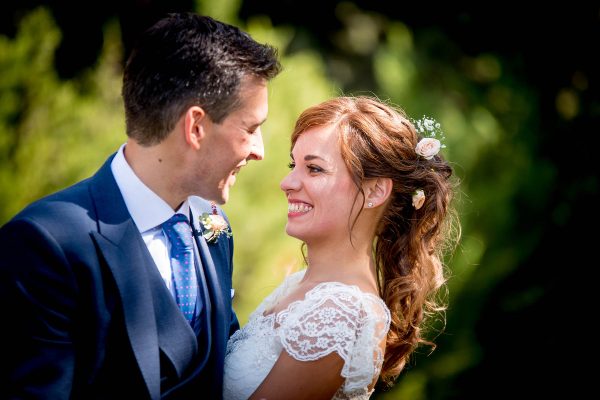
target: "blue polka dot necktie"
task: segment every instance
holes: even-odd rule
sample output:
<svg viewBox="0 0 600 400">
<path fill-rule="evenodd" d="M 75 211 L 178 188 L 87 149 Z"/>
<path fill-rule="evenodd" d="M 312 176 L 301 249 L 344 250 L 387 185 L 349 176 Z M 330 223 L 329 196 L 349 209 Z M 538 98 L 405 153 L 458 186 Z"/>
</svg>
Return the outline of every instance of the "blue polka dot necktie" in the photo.
<svg viewBox="0 0 600 400">
<path fill-rule="evenodd" d="M 191 229 L 187 219 L 185 215 L 177 213 L 162 225 L 163 231 L 171 244 L 170 257 L 176 302 L 186 318 L 190 322 L 193 320 L 198 290 L 198 285 L 194 263 L 193 244 Z"/>
</svg>

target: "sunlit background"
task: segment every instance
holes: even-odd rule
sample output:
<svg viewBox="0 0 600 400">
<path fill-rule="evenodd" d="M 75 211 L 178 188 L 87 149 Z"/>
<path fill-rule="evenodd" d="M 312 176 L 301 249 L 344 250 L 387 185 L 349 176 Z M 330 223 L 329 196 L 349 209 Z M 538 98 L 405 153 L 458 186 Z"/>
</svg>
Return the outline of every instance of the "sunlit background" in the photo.
<svg viewBox="0 0 600 400">
<path fill-rule="evenodd" d="M 194 10 L 241 27 L 258 40 L 278 47 L 285 70 L 270 84 L 269 117 L 264 127 L 266 160 L 253 163 L 240 174 L 226 208 L 235 236 L 235 307 L 243 324 L 256 305 L 289 273 L 302 267 L 299 242 L 284 235 L 287 205 L 279 186 L 289 163 L 289 137 L 295 120 L 304 108 L 336 95 L 372 94 L 401 106 L 411 117 L 432 116 L 440 122 L 447 138 L 444 156 L 451 161 L 462 184 L 456 200 L 464 231 L 457 252 L 447 260 L 449 301 L 445 330 L 436 338 L 437 350 L 420 349 L 390 391 L 377 390 L 374 399 L 405 399 L 536 398 L 562 394 L 576 399 L 589 373 L 576 359 L 583 356 L 589 338 L 582 328 L 587 319 L 595 242 L 582 229 L 597 229 L 598 170 L 594 158 L 598 144 L 600 105 L 598 86 L 600 30 L 598 5 L 581 6 L 571 2 L 556 9 L 526 12 L 510 2 L 466 7 L 453 4 L 416 4 L 393 1 L 218 1 L 109 1 L 98 4 L 85 2 L 7 1 L 0 6 L 0 224 L 4 222 L 30 202 L 93 174 L 125 139 L 123 110 L 120 92 L 123 61 L 136 35 L 167 11 Z"/>
</svg>

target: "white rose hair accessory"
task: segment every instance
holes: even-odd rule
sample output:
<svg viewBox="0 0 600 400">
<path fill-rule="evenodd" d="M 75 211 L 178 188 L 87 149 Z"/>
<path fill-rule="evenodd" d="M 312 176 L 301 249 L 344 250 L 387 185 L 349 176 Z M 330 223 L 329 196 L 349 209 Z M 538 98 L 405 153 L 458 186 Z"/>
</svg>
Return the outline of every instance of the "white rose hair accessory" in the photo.
<svg viewBox="0 0 600 400">
<path fill-rule="evenodd" d="M 425 195 L 423 190 L 421 189 L 417 189 L 412 195 L 412 203 L 413 207 L 417 210 L 421 208 L 423 205 L 425 201 Z"/>
<path fill-rule="evenodd" d="M 412 121 L 417 131 L 423 138 L 420 140 L 415 148 L 415 152 L 420 156 L 428 160 L 432 159 L 441 149 L 447 147 L 440 141 L 445 139 L 444 133 L 441 129 L 441 125 L 434 119 L 429 117 L 423 116 L 422 118 Z"/>
<path fill-rule="evenodd" d="M 435 155 L 437 155 L 441 147 L 441 143 L 438 139 L 432 138 L 422 138 L 418 143 L 415 149 L 416 153 L 420 156 L 428 160 L 432 159 Z"/>
</svg>

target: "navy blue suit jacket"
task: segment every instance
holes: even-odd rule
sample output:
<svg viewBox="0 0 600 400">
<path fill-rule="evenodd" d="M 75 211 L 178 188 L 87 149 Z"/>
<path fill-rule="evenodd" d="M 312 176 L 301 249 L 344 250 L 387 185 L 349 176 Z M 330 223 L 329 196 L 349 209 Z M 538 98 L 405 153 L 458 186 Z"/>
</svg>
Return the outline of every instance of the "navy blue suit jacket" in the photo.
<svg viewBox="0 0 600 400">
<path fill-rule="evenodd" d="M 0 229 L 0 312 L 4 319 L 2 326 L 5 346 L 0 373 L 0 398 L 96 399 L 101 398 L 160 399 L 221 398 L 223 363 L 228 338 L 239 326 L 231 305 L 232 239 L 221 237 L 218 242 L 209 244 L 200 236 L 196 241 L 204 268 L 211 304 L 210 328 L 196 335 L 183 316 L 165 285 L 129 213 L 110 169 L 111 157 L 94 176 L 71 187 L 33 203 Z M 202 200 L 201 205 L 209 212 L 210 204 Z"/>
</svg>

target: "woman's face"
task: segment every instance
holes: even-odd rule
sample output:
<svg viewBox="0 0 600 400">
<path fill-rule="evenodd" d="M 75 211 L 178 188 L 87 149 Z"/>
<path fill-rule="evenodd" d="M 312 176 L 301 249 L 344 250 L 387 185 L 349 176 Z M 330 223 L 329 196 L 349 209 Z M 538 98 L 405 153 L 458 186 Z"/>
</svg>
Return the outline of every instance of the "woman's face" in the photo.
<svg viewBox="0 0 600 400">
<path fill-rule="evenodd" d="M 312 128 L 302 133 L 298 138 L 293 148 L 292 153 L 291 171 L 281 182 L 281 189 L 286 193 L 288 201 L 288 221 L 286 227 L 287 234 L 297 238 L 309 244 L 316 241 L 333 240 L 348 238 L 350 225 L 359 210 L 359 203 L 352 210 L 358 190 L 342 158 L 340 149 L 339 136 L 336 128 L 328 125 Z"/>
</svg>

